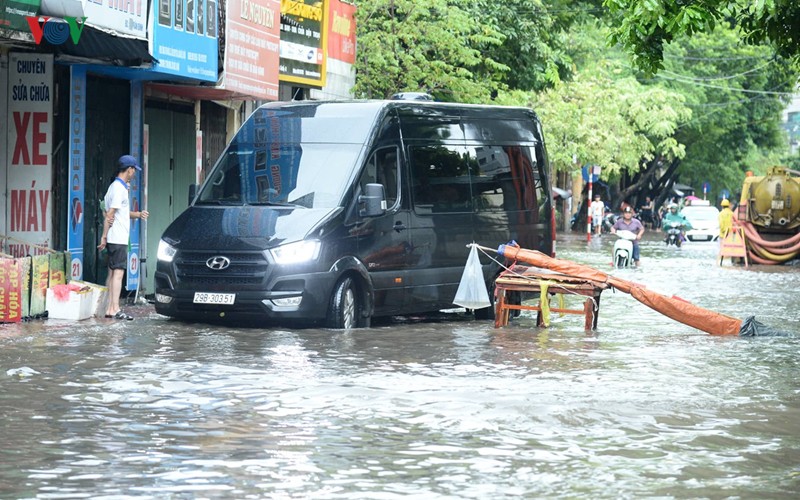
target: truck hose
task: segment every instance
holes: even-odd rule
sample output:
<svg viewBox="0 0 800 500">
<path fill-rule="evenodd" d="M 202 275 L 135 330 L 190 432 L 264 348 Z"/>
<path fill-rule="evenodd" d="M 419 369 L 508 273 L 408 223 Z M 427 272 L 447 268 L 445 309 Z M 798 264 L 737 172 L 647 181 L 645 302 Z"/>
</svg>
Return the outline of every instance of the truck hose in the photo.
<svg viewBox="0 0 800 500">
<path fill-rule="evenodd" d="M 800 233 L 780 241 L 772 241 L 766 240 L 759 235 L 752 224 L 748 222 L 738 223 L 745 229 L 745 234 L 749 241 L 756 243 L 762 247 L 769 248 L 781 254 L 800 250 Z"/>
<path fill-rule="evenodd" d="M 794 251 L 789 253 L 783 253 L 777 254 L 769 251 L 764 248 L 751 240 L 751 247 L 756 253 L 765 258 L 775 262 L 785 262 L 790 260 L 794 258 L 798 253 L 798 251 Z"/>
</svg>

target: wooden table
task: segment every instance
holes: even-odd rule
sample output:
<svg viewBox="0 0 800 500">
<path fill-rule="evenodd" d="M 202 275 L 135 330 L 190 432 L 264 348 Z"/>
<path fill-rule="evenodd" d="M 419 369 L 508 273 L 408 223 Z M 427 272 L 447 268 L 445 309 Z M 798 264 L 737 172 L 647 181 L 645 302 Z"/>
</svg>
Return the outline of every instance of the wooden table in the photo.
<svg viewBox="0 0 800 500">
<path fill-rule="evenodd" d="M 583 314 L 585 318 L 585 330 L 596 330 L 599 313 L 600 298 L 602 291 L 610 287 L 607 283 L 588 280 L 557 274 L 548 273 L 541 269 L 525 266 L 517 265 L 504 272 L 495 280 L 495 327 L 500 327 L 508 324 L 510 312 L 514 310 L 530 310 L 537 311 L 537 326 L 546 327 L 542 313 L 542 303 L 541 290 L 544 285 L 547 290 L 548 309 L 552 312 L 571 314 Z M 569 294 L 587 297 L 584 303 L 583 309 L 549 308 L 549 296 L 555 294 Z M 540 293 L 539 303 L 534 306 L 509 303 L 509 293 L 514 291 Z"/>
</svg>

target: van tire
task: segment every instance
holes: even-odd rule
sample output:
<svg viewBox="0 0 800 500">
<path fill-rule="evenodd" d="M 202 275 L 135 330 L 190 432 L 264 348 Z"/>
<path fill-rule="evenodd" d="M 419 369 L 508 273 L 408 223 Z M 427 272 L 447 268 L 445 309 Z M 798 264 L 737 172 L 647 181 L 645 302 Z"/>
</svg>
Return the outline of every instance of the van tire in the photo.
<svg viewBox="0 0 800 500">
<path fill-rule="evenodd" d="M 349 329 L 367 326 L 369 322 L 363 316 L 363 302 L 357 286 L 352 278 L 348 277 L 344 277 L 335 286 L 328 309 L 327 324 L 328 328 L 341 329 Z"/>
</svg>

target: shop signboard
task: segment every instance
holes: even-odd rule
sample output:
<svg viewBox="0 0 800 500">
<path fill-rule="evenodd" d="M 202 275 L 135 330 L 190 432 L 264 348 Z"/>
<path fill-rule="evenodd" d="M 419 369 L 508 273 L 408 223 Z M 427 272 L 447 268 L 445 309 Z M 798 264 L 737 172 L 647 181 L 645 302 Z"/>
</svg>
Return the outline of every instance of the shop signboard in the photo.
<svg viewBox="0 0 800 500">
<path fill-rule="evenodd" d="M 82 280 L 84 250 L 83 246 L 84 228 L 85 186 L 85 135 L 86 113 L 86 65 L 73 65 L 69 67 L 71 72 L 70 85 L 70 98 L 69 137 L 68 155 L 69 161 L 68 185 L 69 193 L 68 200 L 67 248 L 72 256 L 70 267 L 70 277 L 74 280 Z"/>
<path fill-rule="evenodd" d="M 355 5 L 338 0 L 329 0 L 330 4 L 330 14 L 328 24 L 329 31 L 328 44 L 328 54 L 331 58 L 351 64 L 355 64 L 356 26 L 355 19 L 356 9 Z"/>
<path fill-rule="evenodd" d="M 216 82 L 218 78 L 218 23 L 217 0 L 157 0 L 157 9 L 152 9 L 150 51 L 158 62 L 153 64 L 153 70 L 157 72 L 204 81 Z"/>
<path fill-rule="evenodd" d="M 142 164 L 143 141 L 142 136 L 144 102 L 143 91 L 143 83 L 139 81 L 131 82 L 130 103 L 131 126 L 130 147 L 131 154 Z M 140 276 L 140 234 L 142 225 L 140 219 L 131 219 L 128 259 L 126 278 L 126 290 L 131 291 L 138 288 Z M 143 208 L 141 203 L 143 172 L 137 171 L 136 175 L 131 179 L 129 193 L 131 211 L 140 212 Z"/>
<path fill-rule="evenodd" d="M 290 82 L 304 84 L 316 87 L 321 87 L 325 86 L 327 46 L 326 42 L 327 30 L 325 13 L 328 6 L 328 0 L 281 0 L 280 48 L 280 80 Z"/>
<path fill-rule="evenodd" d="M 13 53 L 9 55 L 8 82 L 8 105 L 7 146 L 6 151 L 8 196 L 4 207 L 8 239 L 7 243 L 8 253 L 15 257 L 45 253 L 52 243 L 52 197 L 53 103 L 53 54 Z"/>
<path fill-rule="evenodd" d="M 224 88 L 242 94 L 263 100 L 278 100 L 278 78 L 280 47 L 280 20 L 281 4 L 279 0 L 229 0 L 227 4 L 226 19 L 225 72 Z"/>
<path fill-rule="evenodd" d="M 28 32 L 30 28 L 28 23 L 27 18 L 31 16 L 36 16 L 39 12 L 40 4 L 40 0 L 0 0 L 0 30 L 5 29 Z"/>
</svg>

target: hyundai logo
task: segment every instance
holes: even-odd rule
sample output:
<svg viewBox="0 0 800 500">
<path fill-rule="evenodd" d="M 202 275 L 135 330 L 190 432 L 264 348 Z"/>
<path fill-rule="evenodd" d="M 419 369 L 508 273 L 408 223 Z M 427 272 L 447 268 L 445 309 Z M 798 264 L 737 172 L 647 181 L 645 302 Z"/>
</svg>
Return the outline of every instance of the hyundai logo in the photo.
<svg viewBox="0 0 800 500">
<path fill-rule="evenodd" d="M 215 256 L 210 258 L 206 262 L 206 266 L 213 270 L 224 270 L 230 266 L 230 261 L 227 257 L 221 256 Z"/>
</svg>

